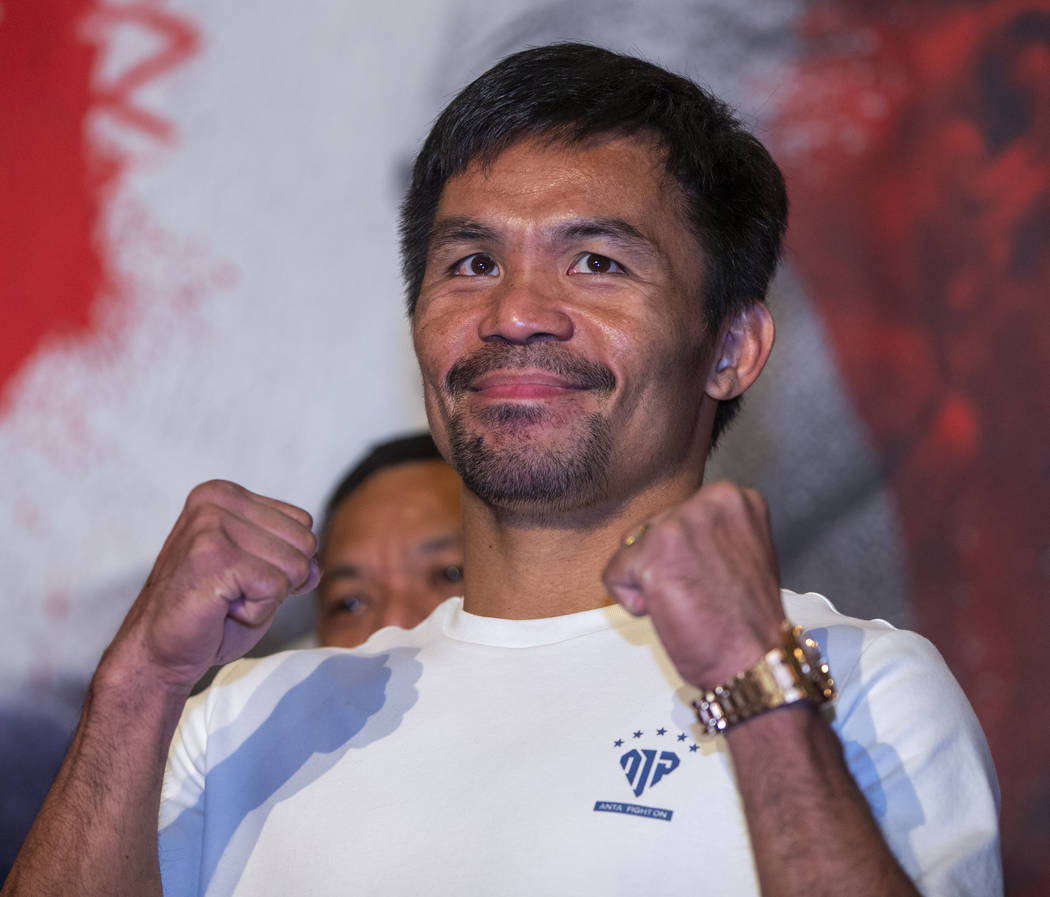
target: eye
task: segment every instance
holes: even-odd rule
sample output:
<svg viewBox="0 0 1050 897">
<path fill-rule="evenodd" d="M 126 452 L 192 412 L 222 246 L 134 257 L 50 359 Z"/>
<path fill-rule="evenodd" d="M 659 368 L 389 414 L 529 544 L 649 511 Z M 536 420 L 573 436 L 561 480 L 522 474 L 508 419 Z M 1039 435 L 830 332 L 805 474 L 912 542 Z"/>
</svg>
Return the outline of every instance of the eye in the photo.
<svg viewBox="0 0 1050 897">
<path fill-rule="evenodd" d="M 578 257 L 568 271 L 569 274 L 622 274 L 626 273 L 625 269 L 616 261 L 606 256 L 595 253 L 585 253 Z"/>
<path fill-rule="evenodd" d="M 450 271 L 453 276 L 496 276 L 500 273 L 499 268 L 495 261 L 490 255 L 483 253 L 475 253 L 455 263 Z"/>
<path fill-rule="evenodd" d="M 433 576 L 435 583 L 442 584 L 459 582 L 463 577 L 463 568 L 459 565 L 449 565 L 434 571 Z"/>
<path fill-rule="evenodd" d="M 370 599 L 365 595 L 358 594 L 345 597 L 333 602 L 329 605 L 328 610 L 329 614 L 334 615 L 346 613 L 353 615 L 360 615 L 366 612 L 370 603 Z"/>
</svg>

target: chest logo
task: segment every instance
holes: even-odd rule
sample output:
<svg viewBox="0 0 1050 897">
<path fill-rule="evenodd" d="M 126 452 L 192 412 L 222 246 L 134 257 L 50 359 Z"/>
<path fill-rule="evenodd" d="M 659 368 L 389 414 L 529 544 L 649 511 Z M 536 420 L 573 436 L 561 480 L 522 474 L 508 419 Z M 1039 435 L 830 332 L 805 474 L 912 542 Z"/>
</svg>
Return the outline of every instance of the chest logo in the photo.
<svg viewBox="0 0 1050 897">
<path fill-rule="evenodd" d="M 679 766 L 680 760 L 675 752 L 665 751 L 658 752 L 653 749 L 632 749 L 620 756 L 620 764 L 636 797 L 640 797 L 647 787 L 655 786 L 662 778 L 671 773 Z"/>
</svg>

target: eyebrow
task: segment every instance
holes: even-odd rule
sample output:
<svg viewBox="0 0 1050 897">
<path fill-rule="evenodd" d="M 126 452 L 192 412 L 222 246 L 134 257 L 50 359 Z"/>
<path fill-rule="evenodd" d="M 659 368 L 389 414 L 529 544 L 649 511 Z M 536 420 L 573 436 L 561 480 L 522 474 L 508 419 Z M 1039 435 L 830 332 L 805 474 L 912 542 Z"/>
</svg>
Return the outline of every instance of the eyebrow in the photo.
<svg viewBox="0 0 1050 897">
<path fill-rule="evenodd" d="M 462 538 L 461 534 L 457 532 L 453 532 L 424 541 L 416 546 L 422 554 L 432 554 L 447 548 L 459 546 L 462 542 Z"/>
<path fill-rule="evenodd" d="M 499 236 L 496 230 L 466 216 L 455 216 L 436 222 L 431 232 L 428 248 L 428 253 L 438 251 L 448 246 L 468 242 L 484 242 L 491 243 L 498 242 Z"/>
<path fill-rule="evenodd" d="M 618 218 L 597 218 L 595 219 L 581 219 L 568 222 L 555 228 L 552 237 L 556 242 L 569 242 L 582 239 L 595 238 L 605 239 L 617 244 L 652 252 L 656 252 L 654 243 L 639 230 L 628 222 Z"/>
<path fill-rule="evenodd" d="M 601 239 L 623 248 L 654 258 L 662 258 L 662 253 L 657 245 L 635 226 L 620 218 L 604 217 L 576 219 L 554 226 L 548 236 L 549 241 L 555 245 L 589 239 Z M 482 243 L 495 244 L 501 242 L 501 236 L 497 230 L 467 216 L 454 216 L 438 222 L 432 232 L 428 250 L 432 253 L 450 246 L 466 243 Z"/>
<path fill-rule="evenodd" d="M 361 569 L 357 566 L 344 564 L 331 567 L 326 567 L 323 572 L 322 582 L 329 582 L 336 579 L 351 578 L 359 578 L 361 575 Z"/>
</svg>

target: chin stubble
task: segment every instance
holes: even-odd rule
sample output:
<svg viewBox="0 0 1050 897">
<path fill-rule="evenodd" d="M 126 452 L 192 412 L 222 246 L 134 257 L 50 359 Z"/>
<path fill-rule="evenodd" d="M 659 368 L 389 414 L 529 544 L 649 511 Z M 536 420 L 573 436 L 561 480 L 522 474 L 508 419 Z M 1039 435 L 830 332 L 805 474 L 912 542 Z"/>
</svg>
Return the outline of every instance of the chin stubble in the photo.
<svg viewBox="0 0 1050 897">
<path fill-rule="evenodd" d="M 513 434 L 516 425 L 535 423 L 544 417 L 545 409 L 507 404 L 485 409 L 481 416 L 484 422 L 495 428 L 503 427 L 511 431 L 498 448 L 485 441 L 484 435 L 467 433 L 461 413 L 454 414 L 449 423 L 449 434 L 454 466 L 468 488 L 490 504 L 520 508 L 542 506 L 555 510 L 568 510 L 580 507 L 603 496 L 608 486 L 612 441 L 608 421 L 598 413 L 587 414 L 577 425 L 565 444 L 557 446 L 538 446 L 526 437 L 516 439 Z"/>
<path fill-rule="evenodd" d="M 549 418 L 552 412 L 545 406 L 506 403 L 490 405 L 477 413 L 480 424 L 493 433 L 498 445 L 486 440 L 484 434 L 469 432 L 462 409 L 451 413 L 448 428 L 453 464 L 466 486 L 490 504 L 524 509 L 542 507 L 552 510 L 566 510 L 582 507 L 607 492 L 612 443 L 609 421 L 599 413 L 590 413 L 575 421 L 566 421 L 564 439 L 558 445 L 540 445 L 530 438 L 528 427 Z M 613 391 L 615 378 L 610 368 L 598 362 L 579 357 L 557 343 L 540 342 L 522 346 L 500 343 L 489 344 L 454 364 L 446 377 L 446 389 L 453 398 L 465 394 L 474 380 L 490 370 L 535 368 L 557 374 L 577 388 L 607 394 Z"/>
</svg>

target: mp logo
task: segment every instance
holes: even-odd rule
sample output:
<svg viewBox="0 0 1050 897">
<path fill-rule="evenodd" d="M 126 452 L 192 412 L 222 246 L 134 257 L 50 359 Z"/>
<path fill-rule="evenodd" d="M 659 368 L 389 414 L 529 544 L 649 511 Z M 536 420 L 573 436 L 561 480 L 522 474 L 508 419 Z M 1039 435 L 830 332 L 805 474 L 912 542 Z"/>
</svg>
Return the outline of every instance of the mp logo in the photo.
<svg viewBox="0 0 1050 897">
<path fill-rule="evenodd" d="M 620 763 L 636 797 L 640 796 L 647 787 L 655 786 L 664 776 L 668 775 L 678 767 L 680 762 L 679 757 L 671 751 L 658 752 L 653 749 L 632 749 L 620 756 Z"/>
</svg>

